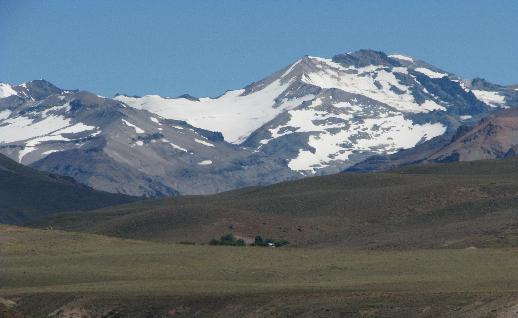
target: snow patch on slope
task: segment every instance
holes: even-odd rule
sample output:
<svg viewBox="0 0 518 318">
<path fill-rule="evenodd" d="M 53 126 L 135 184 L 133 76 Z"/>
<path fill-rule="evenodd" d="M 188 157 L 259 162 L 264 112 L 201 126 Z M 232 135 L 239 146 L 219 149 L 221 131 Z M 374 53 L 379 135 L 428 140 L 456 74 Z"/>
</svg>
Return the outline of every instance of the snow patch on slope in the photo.
<svg viewBox="0 0 518 318">
<path fill-rule="evenodd" d="M 157 118 L 151 117 L 150 116 L 150 120 L 155 123 L 159 125 L 162 125 Z"/>
<path fill-rule="evenodd" d="M 422 67 L 418 68 L 415 68 L 414 70 L 427 76 L 430 78 L 441 78 L 449 75 L 447 75 L 447 74 L 434 71 L 427 68 L 423 68 Z"/>
<path fill-rule="evenodd" d="M 29 153 L 37 149 L 37 146 L 44 142 L 55 142 L 70 141 L 74 140 L 63 136 L 62 134 L 71 134 L 98 129 L 94 126 L 89 126 L 82 123 L 77 123 L 77 124 L 67 127 L 58 130 L 48 135 L 34 138 L 26 141 L 23 149 L 19 151 L 18 156 L 19 162 L 21 162 L 24 156 Z M 56 150 L 51 152 L 56 152 L 60 150 Z M 47 151 L 41 154 L 47 154 Z"/>
<path fill-rule="evenodd" d="M 41 136 L 47 135 L 53 132 L 64 128 L 70 126 L 70 119 L 59 116 L 51 115 L 44 119 L 36 122 L 32 119 L 27 117 L 21 116 L 4 120 L 0 129 L 0 143 L 7 143 L 17 141 L 25 140 Z"/>
<path fill-rule="evenodd" d="M 12 87 L 11 85 L 4 83 L 0 83 L 0 98 L 3 98 L 8 97 L 14 95 L 18 94 L 17 93 Z"/>
<path fill-rule="evenodd" d="M 210 143 L 203 140 L 201 140 L 196 138 L 193 140 L 197 143 L 210 147 L 214 147 L 214 145 Z"/>
<path fill-rule="evenodd" d="M 497 92 L 492 91 L 476 90 L 471 90 L 476 97 L 488 105 L 492 107 L 504 107 L 505 105 L 505 96 L 501 95 Z"/>
<path fill-rule="evenodd" d="M 145 133 L 145 131 L 137 126 L 131 123 L 124 119 L 122 119 L 123 123 L 130 127 L 134 128 L 134 129 L 137 134 L 141 134 Z"/>
<path fill-rule="evenodd" d="M 59 150 L 55 150 L 55 149 L 53 150 L 49 150 L 42 152 L 42 155 L 47 155 L 57 152 L 61 151 Z"/>
<path fill-rule="evenodd" d="M 0 111 L 0 144 L 17 142 L 21 142 L 22 149 L 18 151 L 18 160 L 20 161 L 29 153 L 37 149 L 40 144 L 46 142 L 54 142 L 71 141 L 72 139 L 63 136 L 63 134 L 74 134 L 97 129 L 97 127 L 79 123 L 72 124 L 70 118 L 66 118 L 58 113 L 61 111 L 70 109 L 69 103 L 63 105 L 53 106 L 39 112 L 35 112 L 37 108 L 31 109 L 31 111 L 23 115 L 16 116 L 9 110 Z"/>
<path fill-rule="evenodd" d="M 183 152 L 188 152 L 188 150 L 184 148 L 173 143 L 166 139 L 162 139 L 162 142 L 167 143 L 170 145 L 175 149 L 179 150 Z"/>
<path fill-rule="evenodd" d="M 391 55 L 387 55 L 391 58 L 392 58 L 409 62 L 413 63 L 414 61 L 414 59 L 410 57 L 404 55 L 398 54 L 393 54 Z"/>
<path fill-rule="evenodd" d="M 44 136 L 35 138 L 30 140 L 26 142 L 24 148 L 18 152 L 18 158 L 19 162 L 21 162 L 24 156 L 33 151 L 37 148 L 36 146 L 43 142 L 56 141 L 56 142 L 63 141 L 69 141 L 69 139 L 64 137 L 60 135 L 51 135 L 47 136 Z"/>
<path fill-rule="evenodd" d="M 83 123 L 77 123 L 75 124 L 70 126 L 59 130 L 53 134 L 59 133 L 62 134 L 74 134 L 92 130 L 97 129 L 97 127 L 95 126 L 90 126 Z M 94 134 L 96 135 L 100 133 L 100 131 L 99 131 Z"/>
</svg>

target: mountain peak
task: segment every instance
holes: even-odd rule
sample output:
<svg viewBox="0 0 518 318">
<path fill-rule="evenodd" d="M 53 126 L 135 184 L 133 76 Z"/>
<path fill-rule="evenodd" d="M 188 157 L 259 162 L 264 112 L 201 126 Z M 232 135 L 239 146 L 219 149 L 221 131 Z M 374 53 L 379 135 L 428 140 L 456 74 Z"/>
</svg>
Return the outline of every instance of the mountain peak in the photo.
<svg viewBox="0 0 518 318">
<path fill-rule="evenodd" d="M 26 98 L 34 100 L 41 100 L 55 94 L 59 94 L 63 92 L 63 90 L 59 88 L 50 82 L 41 78 L 40 80 L 34 80 L 17 85 L 12 88 L 17 92 L 17 95 L 23 98 Z"/>
<path fill-rule="evenodd" d="M 474 89 L 487 90 L 497 90 L 501 88 L 500 86 L 489 82 L 483 78 L 477 78 L 479 77 L 471 79 L 468 84 L 470 88 Z"/>
<path fill-rule="evenodd" d="M 181 98 L 186 99 L 192 101 L 200 101 L 200 99 L 191 95 L 186 93 L 187 94 L 183 94 L 175 98 L 179 99 Z"/>
<path fill-rule="evenodd" d="M 334 62 L 349 66 L 362 67 L 373 65 L 381 65 L 395 67 L 402 65 L 396 60 L 391 58 L 381 51 L 377 51 L 370 49 L 363 49 L 348 53 L 335 55 L 332 59 Z"/>
</svg>

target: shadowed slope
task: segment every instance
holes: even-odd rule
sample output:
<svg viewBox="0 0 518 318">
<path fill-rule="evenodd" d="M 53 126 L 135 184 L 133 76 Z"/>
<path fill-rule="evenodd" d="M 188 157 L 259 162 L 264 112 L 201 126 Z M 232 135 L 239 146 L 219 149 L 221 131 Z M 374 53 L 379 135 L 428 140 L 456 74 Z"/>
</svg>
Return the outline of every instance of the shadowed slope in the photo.
<svg viewBox="0 0 518 318">
<path fill-rule="evenodd" d="M 135 201 L 137 198 L 121 195 L 106 193 L 94 190 L 76 182 L 71 178 L 40 172 L 17 163 L 0 154 L 0 223 L 21 223 L 37 217 L 53 212 L 80 210 L 86 210 Z"/>
</svg>

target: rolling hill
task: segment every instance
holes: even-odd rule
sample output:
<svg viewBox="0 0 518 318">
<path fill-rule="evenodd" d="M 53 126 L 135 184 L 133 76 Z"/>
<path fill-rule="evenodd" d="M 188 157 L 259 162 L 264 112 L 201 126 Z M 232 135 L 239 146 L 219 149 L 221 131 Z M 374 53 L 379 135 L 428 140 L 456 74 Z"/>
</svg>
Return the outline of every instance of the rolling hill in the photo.
<svg viewBox="0 0 518 318">
<path fill-rule="evenodd" d="M 15 162 L 0 153 L 0 223 L 22 223 L 34 218 L 41 217 L 46 214 L 54 212 L 81 210 L 88 210 L 118 204 L 136 201 L 138 198 L 128 196 L 97 191 L 78 183 L 69 177 L 64 177 L 38 171 Z"/>
<path fill-rule="evenodd" d="M 365 249 L 401 249 L 446 247 L 493 246 L 515 246 L 518 242 L 518 215 L 515 211 L 518 206 L 518 157 L 504 160 L 496 160 L 413 166 L 383 173 L 365 174 L 354 174 L 346 173 L 287 182 L 261 188 L 254 187 L 208 196 L 189 196 L 141 202 L 123 206 L 106 208 L 84 214 L 52 216 L 40 225 L 51 225 L 68 230 L 81 231 L 129 238 L 170 242 L 190 241 L 198 243 L 207 243 L 212 238 L 231 232 L 246 240 L 252 240 L 256 235 L 290 240 L 292 246 L 340 246 Z"/>
</svg>

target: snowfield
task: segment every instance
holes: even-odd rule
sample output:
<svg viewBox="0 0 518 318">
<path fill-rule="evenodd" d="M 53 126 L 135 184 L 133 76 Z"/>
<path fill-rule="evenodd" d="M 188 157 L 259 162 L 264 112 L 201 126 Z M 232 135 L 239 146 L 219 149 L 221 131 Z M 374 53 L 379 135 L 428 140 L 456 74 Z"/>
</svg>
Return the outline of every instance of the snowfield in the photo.
<svg viewBox="0 0 518 318">
<path fill-rule="evenodd" d="M 128 97 L 120 95 L 115 98 L 137 109 L 144 109 L 166 118 L 187 121 L 190 125 L 213 131 L 221 132 L 224 136 L 226 141 L 233 143 L 240 143 L 260 126 L 282 112 L 285 108 L 290 107 L 298 102 L 286 100 L 283 107 L 274 108 L 275 98 L 287 88 L 287 84 L 282 85 L 278 80 L 258 92 L 247 95 L 243 95 L 245 89 L 229 91 L 217 99 L 207 98 L 202 98 L 198 101 L 193 101 L 185 98 L 171 99 L 165 98 L 155 95 L 150 95 L 140 98 Z"/>
</svg>

